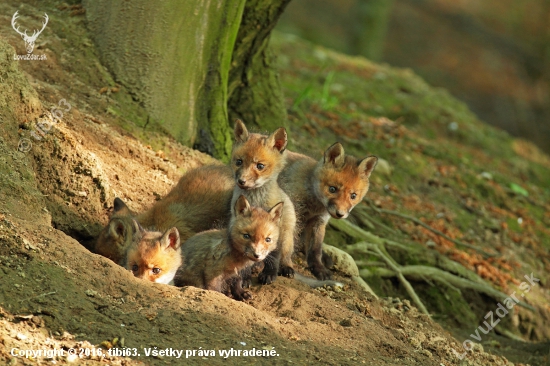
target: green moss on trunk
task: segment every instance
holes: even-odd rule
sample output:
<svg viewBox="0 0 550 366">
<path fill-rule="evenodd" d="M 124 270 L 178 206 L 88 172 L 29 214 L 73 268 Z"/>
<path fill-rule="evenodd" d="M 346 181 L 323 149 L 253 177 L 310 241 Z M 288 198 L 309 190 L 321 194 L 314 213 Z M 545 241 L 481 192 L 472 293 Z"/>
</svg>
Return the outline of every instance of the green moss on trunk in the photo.
<svg viewBox="0 0 550 366">
<path fill-rule="evenodd" d="M 270 35 L 278 20 L 290 0 L 248 0 L 244 11 L 241 25 L 235 45 L 229 78 L 228 92 L 229 96 L 228 104 L 230 121 L 239 118 L 248 124 L 264 130 L 270 131 L 287 124 L 287 119 L 282 92 L 277 71 L 274 66 L 275 55 L 269 46 Z"/>
<path fill-rule="evenodd" d="M 153 121 L 158 122 L 179 141 L 188 145 L 193 145 L 221 159 L 227 158 L 231 143 L 229 126 L 227 120 L 227 84 L 232 52 L 246 0 L 232 1 L 216 0 L 198 1 L 186 1 L 168 0 L 160 2 L 109 0 L 84 0 L 88 24 L 101 56 L 102 61 L 114 75 L 117 80 L 131 91 L 135 99 L 145 107 Z"/>
</svg>

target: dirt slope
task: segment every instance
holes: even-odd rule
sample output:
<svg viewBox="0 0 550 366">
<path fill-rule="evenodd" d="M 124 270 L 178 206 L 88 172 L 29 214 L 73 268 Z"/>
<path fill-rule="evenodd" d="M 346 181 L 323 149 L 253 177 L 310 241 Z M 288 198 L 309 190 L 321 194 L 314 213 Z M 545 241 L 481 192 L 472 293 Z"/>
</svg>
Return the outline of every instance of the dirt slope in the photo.
<svg viewBox="0 0 550 366">
<path fill-rule="evenodd" d="M 101 357 L 92 356 L 114 344 L 129 349 L 132 358 L 104 357 L 112 364 L 267 364 L 390 365 L 510 365 L 505 358 L 484 353 L 481 346 L 465 361 L 460 361 L 452 350 L 460 351 L 462 345 L 437 324 L 418 312 L 407 300 L 391 299 L 376 300 L 339 273 L 337 278 L 347 284 L 342 291 L 329 289 L 313 290 L 295 281 L 281 278 L 273 286 L 253 286 L 254 299 L 247 303 L 236 302 L 220 294 L 189 288 L 179 289 L 136 280 L 129 272 L 86 249 L 107 219 L 114 196 L 125 198 L 131 208 L 138 211 L 147 207 L 166 192 L 186 169 L 216 161 L 146 129 L 139 107 L 128 107 L 132 97 L 117 88 L 98 62 L 87 40 L 78 8 L 54 7 L 52 2 L 44 2 L 52 22 L 45 35 L 49 43 L 39 46 L 36 52 L 48 55 L 47 61 L 26 63 L 13 61 L 12 54 L 24 52 L 20 38 L 8 29 L 0 29 L 0 75 L 2 82 L 0 93 L 0 273 L 0 362 L 12 365 L 49 363 L 45 358 L 28 359 L 12 355 L 20 350 L 63 349 L 65 353 L 56 359 L 57 363 L 100 364 Z M 72 106 L 61 119 L 39 142 L 31 136 L 39 118 L 48 118 L 48 110 L 59 105 L 62 98 Z M 146 352 L 157 349 L 184 350 L 183 356 L 146 356 Z M 1 14 L 14 14 L 18 1 L 0 4 Z M 277 354 L 269 357 L 244 356 L 242 352 L 254 349 Z M 217 352 L 230 349 L 241 350 L 241 355 L 225 359 Z M 24 153 L 17 150 L 22 138 L 30 139 L 32 146 Z M 43 10 L 25 3 L 21 8 L 26 13 L 38 14 Z M 67 353 L 71 348 L 85 357 L 76 359 Z M 144 135 L 153 147 L 140 143 Z M 32 22 L 38 19 L 22 16 L 22 21 Z M 3 15 L 3 24 L 9 24 L 9 16 Z M 107 94 L 99 92 L 109 86 Z M 121 116 L 120 110 L 131 111 Z"/>
<path fill-rule="evenodd" d="M 0 296 L 3 318 L 1 359 L 14 365 L 32 362 L 10 354 L 19 350 L 59 347 L 89 349 L 116 338 L 141 355 L 137 360 L 150 364 L 162 364 L 176 360 L 169 357 L 146 357 L 147 348 L 196 350 L 191 361 L 211 364 L 256 363 L 256 359 L 237 357 L 227 360 L 209 355 L 211 350 L 275 350 L 278 355 L 268 359 L 273 364 L 320 362 L 327 364 L 437 364 L 446 359 L 453 359 L 450 348 L 455 341 L 438 326 L 406 303 L 406 307 L 399 302 L 388 304 L 375 300 L 351 282 L 342 292 L 312 290 L 292 280 L 280 279 L 274 286 L 254 287 L 255 299 L 247 304 L 234 301 L 220 294 L 189 288 L 183 290 L 136 280 L 130 273 L 104 258 L 91 253 L 81 244 L 50 224 L 51 216 L 56 226 L 77 234 L 95 229 L 93 215 L 105 218 L 103 203 L 117 195 L 129 199 L 135 209 L 141 209 L 152 201 L 138 198 L 145 195 L 153 199 L 155 190 L 163 193 L 177 176 L 175 168 L 135 140 L 121 135 L 110 127 L 85 120 L 76 107 L 44 140 L 34 144 L 27 155 L 16 151 L 19 135 L 16 128 L 30 114 L 26 111 L 34 102 L 39 116 L 42 108 L 38 99 L 20 100 L 21 90 L 31 89 L 13 63 L 2 64 L 2 69 L 9 71 L 8 78 L 16 81 L 3 91 L 4 106 L 2 156 L 12 156 L 9 166 L 12 171 L 24 172 L 15 184 L 20 189 L 10 191 L 9 181 L 3 181 L 0 234 L 0 267 L 3 273 Z M 180 146 L 182 157 L 181 166 L 197 166 L 210 159 Z M 10 46 L 1 43 L 2 59 L 13 52 Z M 139 361 L 114 359 L 121 364 L 133 364 Z M 123 159 L 131 150 L 136 159 Z M 58 357 L 61 363 L 71 361 L 70 357 Z M 92 343 L 78 343 L 73 339 L 83 339 Z M 95 357 L 83 357 L 92 364 Z M 209 350 L 206 355 L 199 354 L 198 350 Z"/>
</svg>

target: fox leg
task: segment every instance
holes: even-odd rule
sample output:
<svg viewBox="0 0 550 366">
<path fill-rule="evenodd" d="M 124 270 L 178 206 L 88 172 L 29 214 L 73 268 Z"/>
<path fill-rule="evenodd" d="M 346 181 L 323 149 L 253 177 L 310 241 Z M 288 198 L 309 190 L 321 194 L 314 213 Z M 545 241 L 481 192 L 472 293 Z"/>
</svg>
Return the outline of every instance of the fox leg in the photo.
<svg viewBox="0 0 550 366">
<path fill-rule="evenodd" d="M 285 201 L 284 212 L 281 225 L 281 231 L 279 241 L 279 246 L 281 254 L 281 261 L 279 271 L 279 275 L 291 278 L 294 276 L 294 272 L 292 260 L 292 255 L 294 251 L 295 232 L 296 224 L 296 214 L 292 203 L 288 197 Z"/>
<path fill-rule="evenodd" d="M 261 284 L 270 284 L 276 280 L 279 270 L 279 266 L 281 257 L 281 253 L 279 249 L 276 249 L 269 254 L 264 260 L 264 268 L 260 274 L 258 275 L 258 279 Z"/>
<path fill-rule="evenodd" d="M 324 280 L 331 279 L 332 275 L 331 271 L 324 266 L 322 258 L 323 254 L 322 249 L 322 245 L 324 238 L 327 221 L 322 218 L 316 218 L 311 220 L 306 224 L 305 233 L 305 240 L 307 260 L 310 271 L 312 272 L 317 279 Z"/>
<path fill-rule="evenodd" d="M 253 273 L 257 273 L 261 272 L 264 267 L 264 263 L 262 262 L 257 262 L 250 266 L 243 269 L 239 272 L 239 275 L 242 281 L 241 286 L 243 289 L 250 288 L 252 283 L 252 277 Z"/>
<path fill-rule="evenodd" d="M 234 299 L 239 301 L 248 300 L 252 298 L 252 294 L 248 291 L 243 289 L 243 280 L 241 276 L 242 274 L 246 274 L 247 270 L 246 269 L 241 271 L 241 275 L 233 277 L 228 280 L 228 284 L 230 288 L 230 291 Z M 249 275 L 251 273 L 248 271 Z"/>
</svg>

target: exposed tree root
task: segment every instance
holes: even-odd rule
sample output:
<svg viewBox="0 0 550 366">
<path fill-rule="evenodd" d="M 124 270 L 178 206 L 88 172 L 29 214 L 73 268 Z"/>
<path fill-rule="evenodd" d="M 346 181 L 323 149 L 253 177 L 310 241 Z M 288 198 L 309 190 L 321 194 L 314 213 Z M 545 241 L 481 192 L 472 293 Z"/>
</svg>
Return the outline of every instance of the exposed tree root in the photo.
<svg viewBox="0 0 550 366">
<path fill-rule="evenodd" d="M 404 266 L 400 267 L 400 273 L 410 279 L 415 280 L 422 280 L 426 281 L 427 278 L 455 289 L 464 290 L 470 289 L 487 295 L 501 301 L 509 296 L 487 285 L 470 281 L 433 267 L 417 265 L 412 265 L 410 266 Z M 397 275 L 394 271 L 383 268 L 377 268 L 373 271 L 367 270 L 360 270 L 360 273 L 363 277 L 375 275 L 382 277 L 394 277 Z M 536 311 L 533 307 L 523 302 L 519 302 L 518 305 L 531 310 Z"/>
<path fill-rule="evenodd" d="M 384 249 L 377 245 L 374 245 L 373 248 L 375 253 L 387 263 L 391 268 L 405 288 L 407 292 L 413 301 L 420 310 L 425 314 L 429 315 L 428 311 L 414 290 L 412 286 L 408 281 L 403 274 L 401 270 L 402 267 L 398 265 Z"/>
<path fill-rule="evenodd" d="M 438 259 L 438 264 L 444 268 L 442 269 L 425 265 L 399 265 L 386 250 L 386 245 L 410 252 L 417 250 L 413 246 L 409 246 L 376 236 L 345 220 L 332 220 L 330 225 L 340 231 L 361 241 L 346 247 L 346 251 L 372 255 L 380 258 L 390 268 L 384 268 L 378 266 L 360 270 L 361 277 L 377 276 L 382 277 L 397 277 L 415 304 L 423 313 L 429 314 L 426 308 L 407 279 L 420 280 L 431 284 L 438 283 L 459 292 L 463 290 L 473 290 L 487 295 L 501 301 L 509 296 L 493 288 L 476 274 L 457 263 L 442 257 Z M 518 305 L 534 311 L 533 307 L 521 301 Z"/>
</svg>

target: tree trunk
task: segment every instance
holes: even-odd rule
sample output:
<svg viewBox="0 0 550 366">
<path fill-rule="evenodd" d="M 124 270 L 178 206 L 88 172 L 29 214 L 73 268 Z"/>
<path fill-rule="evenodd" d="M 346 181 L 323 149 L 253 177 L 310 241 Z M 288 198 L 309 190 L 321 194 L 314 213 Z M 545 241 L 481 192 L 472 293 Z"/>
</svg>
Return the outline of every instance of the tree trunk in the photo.
<svg viewBox="0 0 550 366">
<path fill-rule="evenodd" d="M 268 131 L 287 125 L 287 117 L 282 92 L 277 73 L 273 66 L 275 55 L 268 46 L 271 32 L 290 0 L 273 1 L 269 0 L 247 0 L 242 20 L 234 50 L 229 79 L 230 81 L 228 89 L 229 98 L 228 103 L 230 121 L 239 118 L 246 123 Z"/>
<path fill-rule="evenodd" d="M 118 82 L 126 87 L 137 101 L 143 105 L 152 119 L 160 124 L 179 141 L 224 160 L 229 156 L 232 142 L 230 124 L 228 120 L 228 99 L 231 95 L 231 118 L 240 117 L 246 122 L 272 129 L 272 125 L 281 126 L 286 119 L 280 87 L 275 73 L 270 66 L 272 55 L 267 48 L 269 35 L 288 0 L 189 0 L 185 1 L 167 0 L 152 2 L 144 0 L 84 0 L 89 28 L 99 51 L 102 62 L 108 67 Z"/>
</svg>

